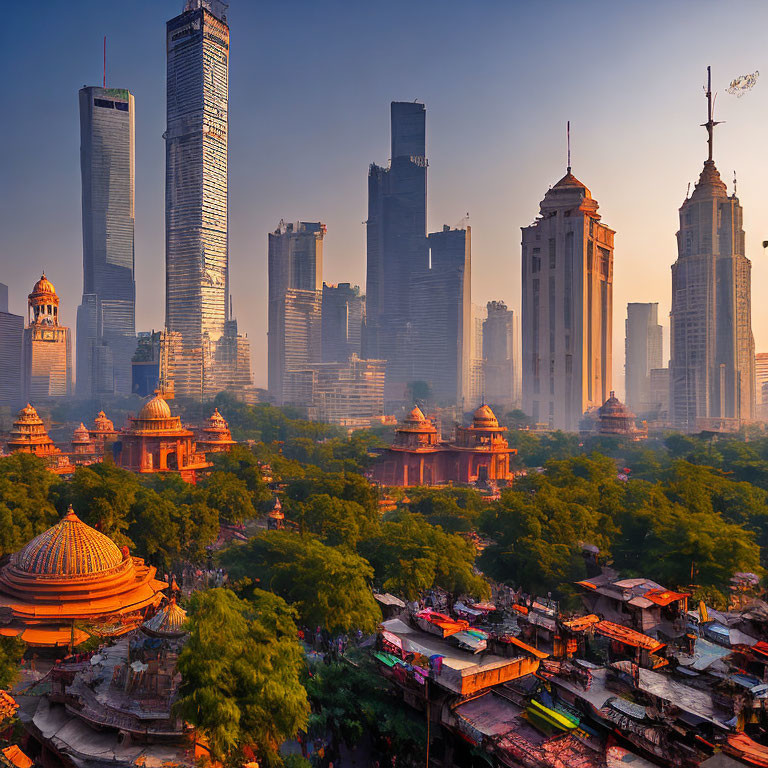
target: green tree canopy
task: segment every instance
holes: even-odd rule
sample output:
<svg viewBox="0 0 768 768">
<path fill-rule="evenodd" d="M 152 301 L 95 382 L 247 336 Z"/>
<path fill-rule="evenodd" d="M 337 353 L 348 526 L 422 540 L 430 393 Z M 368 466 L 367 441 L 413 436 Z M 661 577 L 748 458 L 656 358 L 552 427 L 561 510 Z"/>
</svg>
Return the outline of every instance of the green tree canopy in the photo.
<svg viewBox="0 0 768 768">
<path fill-rule="evenodd" d="M 252 502 L 252 497 L 246 482 L 238 477 L 235 473 L 222 471 L 218 471 L 211 474 L 202 485 L 206 492 L 206 501 L 209 506 L 218 511 L 221 520 L 228 523 L 238 523 L 256 516 L 256 511 Z"/>
<path fill-rule="evenodd" d="M 304 662 L 291 609 L 277 595 L 256 590 L 248 601 L 238 598 L 232 591 L 219 588 L 193 594 L 189 611 L 190 637 L 178 659 L 178 669 L 182 676 L 179 698 L 175 706 L 177 713 L 204 732 L 216 760 L 233 760 L 244 747 L 251 747 L 270 765 L 281 765 L 278 750 L 282 743 L 306 727 L 309 711 L 305 689 L 299 681 Z"/>
</svg>

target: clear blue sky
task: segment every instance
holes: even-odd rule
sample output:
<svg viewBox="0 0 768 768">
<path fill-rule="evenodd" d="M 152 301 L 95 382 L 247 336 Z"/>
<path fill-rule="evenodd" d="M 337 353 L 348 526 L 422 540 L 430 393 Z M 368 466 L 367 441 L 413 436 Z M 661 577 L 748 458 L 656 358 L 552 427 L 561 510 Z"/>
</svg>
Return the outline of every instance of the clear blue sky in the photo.
<svg viewBox="0 0 768 768">
<path fill-rule="evenodd" d="M 737 0 L 645 0 L 641 2 L 466 0 L 231 0 L 228 18 L 231 29 L 230 118 L 230 256 L 235 312 L 252 343 L 256 384 L 266 384 L 266 235 L 282 219 L 323 220 L 327 225 L 324 278 L 329 282 L 365 280 L 366 175 L 369 163 L 388 160 L 389 101 L 417 99 L 427 104 L 430 230 L 457 223 L 468 210 L 473 231 L 473 300 L 479 304 L 495 298 L 519 307 L 520 227 L 530 223 L 547 188 L 565 172 L 564 122 L 571 119 L 574 172 L 598 198 L 605 223 L 616 229 L 614 319 L 614 384 L 622 393 L 624 321 L 627 301 L 657 301 L 666 327 L 677 216 L 688 182 L 697 179 L 706 153 L 702 88 L 708 63 L 713 66 L 718 118 L 728 122 L 716 129 L 715 161 L 728 184 L 736 168 L 747 233 L 747 254 L 753 261 L 753 323 L 758 351 L 768 349 L 768 303 L 761 300 L 768 269 L 760 241 L 767 239 L 768 3 Z M 11 285 L 11 311 L 24 312 L 27 293 L 44 267 L 61 295 L 64 320 L 73 327 L 82 288 L 79 154 L 78 88 L 101 83 L 102 37 L 108 35 L 108 85 L 129 88 L 136 97 L 136 235 L 137 329 L 160 328 L 164 312 L 164 22 L 182 10 L 182 0 L 38 0 L 5 4 L 0 35 L 3 118 L 0 122 L 0 281 Z M 766 72 L 753 91 L 739 100 L 723 92 L 732 77 L 756 70 Z"/>
</svg>

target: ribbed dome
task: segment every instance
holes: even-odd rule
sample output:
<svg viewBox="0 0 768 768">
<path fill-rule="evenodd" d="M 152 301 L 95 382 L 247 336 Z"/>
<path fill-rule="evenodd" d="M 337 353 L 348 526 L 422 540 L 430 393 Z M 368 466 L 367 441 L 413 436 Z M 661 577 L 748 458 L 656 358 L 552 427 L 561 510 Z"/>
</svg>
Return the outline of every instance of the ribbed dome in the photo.
<svg viewBox="0 0 768 768">
<path fill-rule="evenodd" d="M 157 634 L 179 634 L 183 632 L 183 628 L 187 617 L 186 611 L 179 606 L 173 597 L 166 607 L 159 611 L 150 619 L 145 622 L 142 626 Z"/>
<path fill-rule="evenodd" d="M 499 424 L 497 419 L 491 408 L 487 405 L 484 404 L 477 408 L 473 415 L 473 425 L 477 427 L 498 427 Z"/>
<path fill-rule="evenodd" d="M 51 294 L 56 295 L 55 287 L 47 278 L 44 272 L 40 278 L 36 283 L 33 288 L 31 296 L 46 294 Z"/>
<path fill-rule="evenodd" d="M 146 403 L 139 412 L 137 420 L 167 419 L 172 418 L 170 407 L 164 399 L 158 394 Z"/>
<path fill-rule="evenodd" d="M 48 575 L 80 575 L 93 574 L 109 570 L 121 564 L 123 557 L 121 551 L 111 539 L 81 521 L 71 508 L 60 522 L 35 538 L 15 554 L 12 558 L 13 565 L 20 571 L 43 576 Z"/>
</svg>

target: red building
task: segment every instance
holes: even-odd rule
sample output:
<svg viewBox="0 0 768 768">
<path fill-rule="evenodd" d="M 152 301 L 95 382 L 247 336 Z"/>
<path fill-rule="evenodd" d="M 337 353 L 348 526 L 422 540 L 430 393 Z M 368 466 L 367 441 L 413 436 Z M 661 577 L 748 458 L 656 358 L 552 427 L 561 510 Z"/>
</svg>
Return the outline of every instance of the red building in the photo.
<svg viewBox="0 0 768 768">
<path fill-rule="evenodd" d="M 118 436 L 118 432 L 114 427 L 113 423 L 106 415 L 104 411 L 100 411 L 94 421 L 93 426 L 88 432 L 95 446 L 96 450 L 99 455 L 103 455 L 105 451 L 106 443 L 116 440 Z"/>
<path fill-rule="evenodd" d="M 137 417 L 129 419 L 130 426 L 120 432 L 118 441 L 115 445 L 115 461 L 121 467 L 139 473 L 176 472 L 189 482 L 195 482 L 197 472 L 212 466 L 206 459 L 204 453 L 198 452 L 193 433 L 182 426 L 180 417 L 173 416 L 167 402 L 158 394 L 143 406 Z"/>
<path fill-rule="evenodd" d="M 512 479 L 510 456 L 516 452 L 503 437 L 504 428 L 500 426 L 490 407 L 482 404 L 475 412 L 470 427 L 457 426 L 455 440 L 446 442 L 441 441 L 437 429 L 418 407 L 414 408 L 396 430 L 394 442 L 384 453 L 373 469 L 374 480 L 384 485 L 399 486 L 434 485 L 448 483 L 468 484 L 478 482 L 509 483 Z"/>
<path fill-rule="evenodd" d="M 33 406 L 29 403 L 19 411 L 7 442 L 7 448 L 10 453 L 20 452 L 33 454 L 41 458 L 46 462 L 48 469 L 58 474 L 67 474 L 75 471 L 68 457 L 57 448 L 49 436 L 42 420 Z"/>
<path fill-rule="evenodd" d="M 232 446 L 237 444 L 232 438 L 228 423 L 216 408 L 213 414 L 208 418 L 203 427 L 198 430 L 197 439 L 197 447 L 205 453 L 213 453 L 229 451 Z"/>
</svg>

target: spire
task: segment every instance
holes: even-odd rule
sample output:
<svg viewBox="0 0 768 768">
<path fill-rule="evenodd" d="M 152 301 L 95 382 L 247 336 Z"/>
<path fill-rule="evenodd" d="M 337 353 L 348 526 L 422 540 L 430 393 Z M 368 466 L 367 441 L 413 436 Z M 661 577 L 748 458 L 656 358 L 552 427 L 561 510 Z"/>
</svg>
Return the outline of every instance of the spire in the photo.
<svg viewBox="0 0 768 768">
<path fill-rule="evenodd" d="M 570 135 L 570 121 L 567 121 L 567 174 L 571 174 L 571 158 Z"/>
<path fill-rule="evenodd" d="M 707 66 L 707 82 L 706 95 L 708 106 L 708 119 L 706 123 L 701 125 L 707 129 L 708 137 L 708 161 L 713 162 L 713 137 L 714 127 L 723 121 L 714 121 L 713 117 L 714 109 L 714 101 L 712 97 L 711 86 L 711 67 Z"/>
</svg>

